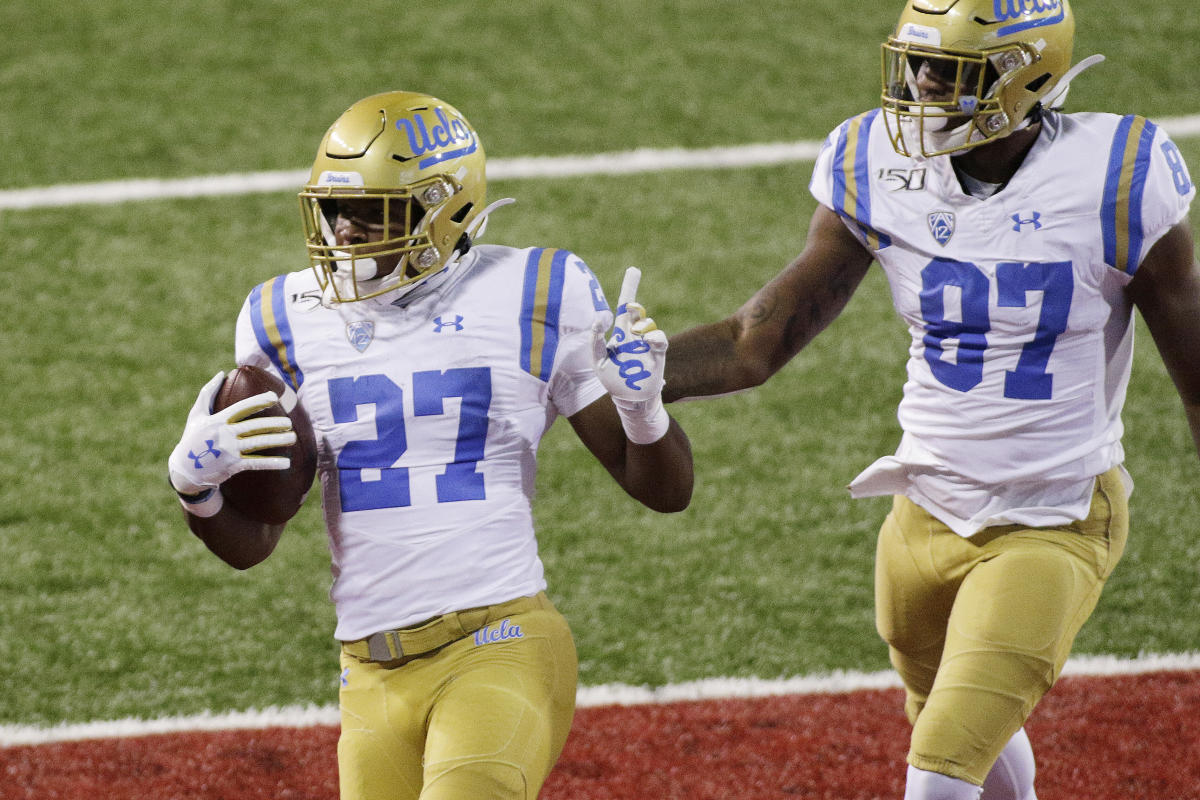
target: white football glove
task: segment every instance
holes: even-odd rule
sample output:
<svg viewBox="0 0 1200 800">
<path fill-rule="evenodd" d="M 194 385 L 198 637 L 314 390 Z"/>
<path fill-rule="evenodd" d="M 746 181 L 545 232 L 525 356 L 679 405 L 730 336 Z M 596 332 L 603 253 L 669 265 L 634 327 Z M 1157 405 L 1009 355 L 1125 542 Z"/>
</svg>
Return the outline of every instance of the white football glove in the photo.
<svg viewBox="0 0 1200 800">
<path fill-rule="evenodd" d="M 598 319 L 593 325 L 593 359 L 595 371 L 616 405 L 626 434 L 630 441 L 640 444 L 649 444 L 661 438 L 669 426 L 669 417 L 661 400 L 668 343 L 666 334 L 658 328 L 635 298 L 642 272 L 635 267 L 628 267 L 622 283 L 612 335 L 606 342 L 604 322 Z"/>
<path fill-rule="evenodd" d="M 280 399 L 274 392 L 266 392 L 241 400 L 218 412 L 212 414 L 212 402 L 224 379 L 226 373 L 218 372 L 201 390 L 191 410 L 181 439 L 169 457 L 168 466 L 170 483 L 183 498 L 184 506 L 195 513 L 195 505 L 207 500 L 211 490 L 233 475 L 245 470 L 287 469 L 290 465 L 289 457 L 253 455 L 260 450 L 292 444 L 297 440 L 290 419 L 284 415 L 250 419 L 246 417 L 270 406 Z M 219 502 L 214 510 L 207 502 L 201 511 L 219 511 Z M 204 495 L 203 499 L 191 496 Z"/>
</svg>

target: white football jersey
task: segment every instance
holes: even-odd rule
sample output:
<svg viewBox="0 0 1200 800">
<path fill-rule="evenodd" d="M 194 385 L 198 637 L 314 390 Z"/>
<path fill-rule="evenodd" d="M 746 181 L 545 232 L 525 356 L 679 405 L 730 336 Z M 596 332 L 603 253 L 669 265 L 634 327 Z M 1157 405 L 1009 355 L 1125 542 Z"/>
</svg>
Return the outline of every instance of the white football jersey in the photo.
<svg viewBox="0 0 1200 800">
<path fill-rule="evenodd" d="M 1086 516 L 1095 476 L 1123 462 L 1121 415 L 1132 358 L 1131 304 L 1124 291 L 1151 245 L 1186 215 L 1195 191 L 1178 149 L 1161 129 L 1141 117 L 1091 113 L 1047 114 L 1039 137 L 1009 184 L 983 200 L 964 193 L 947 155 L 920 161 L 897 155 L 890 143 L 878 108 L 846 121 L 830 135 L 816 164 L 810 188 L 817 201 L 834 210 L 873 253 L 887 274 L 894 306 L 911 333 L 906 385 L 898 414 L 904 434 L 897 453 L 877 461 L 850 484 L 854 496 L 905 494 L 964 536 L 994 524 L 1054 525 Z"/>
<path fill-rule="evenodd" d="M 331 594 L 338 615 L 335 637 L 346 642 L 449 612 L 531 595 L 546 588 L 532 522 L 536 451 L 541 437 L 558 415 L 571 416 L 605 394 L 591 364 L 591 326 L 598 315 L 611 322 L 611 313 L 599 284 L 582 260 L 565 250 L 474 246 L 436 290 L 394 306 L 388 296 L 327 307 L 310 269 L 279 276 L 252 290 L 236 323 L 236 361 L 273 370 L 294 388 L 312 422 L 319 449 L 319 472 L 334 575 Z"/>
</svg>

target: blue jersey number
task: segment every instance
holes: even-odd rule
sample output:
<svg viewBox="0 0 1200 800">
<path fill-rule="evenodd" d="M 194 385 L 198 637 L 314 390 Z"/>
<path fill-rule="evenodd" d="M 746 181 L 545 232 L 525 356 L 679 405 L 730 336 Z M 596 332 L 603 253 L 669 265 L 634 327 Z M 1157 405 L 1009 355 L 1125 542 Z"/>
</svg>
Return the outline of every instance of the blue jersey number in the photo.
<svg viewBox="0 0 1200 800">
<path fill-rule="evenodd" d="M 1171 171 L 1176 190 L 1181 196 L 1185 196 L 1192 190 L 1192 185 L 1183 156 L 1174 142 L 1169 140 L 1162 143 L 1161 148 Z"/>
<path fill-rule="evenodd" d="M 338 457 L 342 511 L 351 511 L 410 506 L 411 502 L 408 468 L 392 466 L 408 447 L 403 390 L 385 375 L 375 374 L 349 378 L 336 378 L 329 381 L 330 404 L 335 424 L 352 423 L 358 421 L 358 406 L 374 405 L 376 438 L 348 441 Z M 414 417 L 445 415 L 446 398 L 461 398 L 458 429 L 453 458 L 436 478 L 437 502 L 485 499 L 484 477 L 476 469 L 484 454 L 492 393 L 490 369 L 485 367 L 414 372 L 412 383 Z M 379 474 L 364 479 L 364 469 Z"/>
<path fill-rule="evenodd" d="M 925 357 L 936 379 L 950 388 L 965 392 L 982 382 L 984 354 L 991 325 L 988 307 L 990 282 L 986 274 L 974 264 L 944 259 L 935 259 L 922 270 L 921 310 L 925 325 Z M 1004 397 L 1017 399 L 1048 399 L 1052 396 L 1053 375 L 1047 372 L 1048 361 L 1058 336 L 1065 331 L 1073 292 L 1073 271 L 1070 262 L 1027 263 L 1003 262 L 998 265 L 996 273 L 998 307 L 1027 307 L 1029 292 L 1042 292 L 1038 326 L 1033 339 L 1023 346 L 1016 368 L 1005 373 Z M 956 314 L 947 314 L 946 299 L 949 287 L 956 288 L 960 303 Z M 944 360 L 946 340 L 955 340 L 957 356 L 953 363 Z"/>
</svg>

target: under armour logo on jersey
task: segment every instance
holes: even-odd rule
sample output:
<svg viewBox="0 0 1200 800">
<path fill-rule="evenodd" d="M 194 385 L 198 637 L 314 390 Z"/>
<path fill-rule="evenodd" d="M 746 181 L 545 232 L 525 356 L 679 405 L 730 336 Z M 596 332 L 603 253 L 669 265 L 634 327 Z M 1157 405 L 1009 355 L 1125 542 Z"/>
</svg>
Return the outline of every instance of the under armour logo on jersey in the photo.
<svg viewBox="0 0 1200 800">
<path fill-rule="evenodd" d="M 512 639 L 522 639 L 524 635 L 519 625 L 513 625 L 509 619 L 504 619 L 497 626 L 482 628 L 474 634 L 474 645 L 479 646 Z"/>
<path fill-rule="evenodd" d="M 448 327 L 454 331 L 462 331 L 465 327 L 461 324 L 465 318 L 461 315 L 456 314 L 452 319 L 444 320 L 441 316 L 434 318 L 434 332 L 439 333 Z"/>
<path fill-rule="evenodd" d="M 220 458 L 222 452 L 214 447 L 214 440 L 205 440 L 206 449 L 197 454 L 189 449 L 188 456 L 193 460 L 195 468 L 198 470 L 203 468 L 203 459 L 210 455 L 214 460 Z"/>
<path fill-rule="evenodd" d="M 1043 226 L 1040 221 L 1041 215 L 1039 211 L 1033 211 L 1031 217 L 1027 218 L 1022 218 L 1019 213 L 1014 213 L 1011 218 L 1014 223 L 1012 230 L 1019 233 L 1023 230 L 1023 226 L 1032 224 L 1034 230 L 1038 230 Z"/>
<path fill-rule="evenodd" d="M 955 215 L 948 211 L 936 211 L 927 215 L 927 222 L 931 234 L 938 243 L 945 246 L 955 232 Z"/>
<path fill-rule="evenodd" d="M 343 687 L 348 687 L 349 681 L 350 667 L 345 667 L 340 674 L 340 685 Z"/>
<path fill-rule="evenodd" d="M 346 332 L 347 338 L 351 345 L 359 352 L 364 352 L 373 340 L 375 329 L 374 321 L 353 321 L 346 324 Z"/>
</svg>

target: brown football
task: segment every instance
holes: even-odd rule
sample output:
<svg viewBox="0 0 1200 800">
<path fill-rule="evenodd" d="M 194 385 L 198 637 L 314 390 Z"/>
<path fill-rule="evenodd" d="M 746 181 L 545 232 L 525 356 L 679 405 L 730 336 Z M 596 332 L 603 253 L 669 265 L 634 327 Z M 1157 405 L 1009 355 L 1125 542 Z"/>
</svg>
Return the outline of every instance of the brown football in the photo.
<svg viewBox="0 0 1200 800">
<path fill-rule="evenodd" d="M 317 456 L 315 438 L 310 421 L 294 395 L 276 375 L 257 367 L 246 365 L 235 369 L 227 375 L 213 402 L 215 412 L 241 400 L 270 390 L 283 398 L 286 392 L 293 401 L 291 410 L 287 412 L 279 402 L 250 416 L 289 416 L 298 439 L 293 445 L 260 451 L 267 455 L 285 455 L 291 458 L 291 466 L 285 470 L 248 470 L 235 474 L 220 486 L 226 500 L 248 517 L 267 524 L 282 524 L 291 519 L 299 510 L 314 480 Z"/>
</svg>

